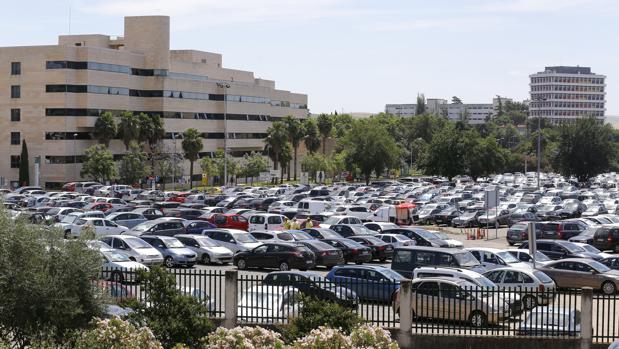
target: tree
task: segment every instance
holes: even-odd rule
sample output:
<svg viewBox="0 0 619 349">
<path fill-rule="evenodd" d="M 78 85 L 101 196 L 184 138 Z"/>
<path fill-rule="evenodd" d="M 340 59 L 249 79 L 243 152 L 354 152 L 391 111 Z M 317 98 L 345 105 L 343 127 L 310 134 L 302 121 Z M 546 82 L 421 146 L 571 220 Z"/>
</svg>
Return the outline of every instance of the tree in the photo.
<svg viewBox="0 0 619 349">
<path fill-rule="evenodd" d="M 100 277 L 101 259 L 99 252 L 92 249 L 81 239 L 68 243 L 63 237 L 63 231 L 43 225 L 30 224 L 26 219 L 13 220 L 4 209 L 0 209 L 0 310 L 0 342 L 6 338 L 10 341 L 11 347 L 24 348 L 50 334 L 59 339 L 69 332 L 86 327 L 93 318 L 102 315 L 102 300 L 101 293 L 92 282 Z"/>
<path fill-rule="evenodd" d="M 267 171 L 268 167 L 268 163 L 265 157 L 261 154 L 257 152 L 253 152 L 250 154 L 245 154 L 244 157 L 241 171 L 240 172 L 246 179 L 247 184 L 247 178 L 251 178 L 251 183 L 253 186 L 253 181 L 254 177 L 258 177 L 261 172 Z"/>
<path fill-rule="evenodd" d="M 27 145 L 25 140 L 22 141 L 22 146 L 19 165 L 19 182 L 20 186 L 25 186 L 29 185 L 30 181 L 29 170 L 29 158 Z"/>
<path fill-rule="evenodd" d="M 129 150 L 129 146 L 132 141 L 138 141 L 140 136 L 139 131 L 139 120 L 131 111 L 126 111 L 120 114 L 120 121 L 118 125 L 118 135 L 122 140 L 124 144 L 127 151 Z"/>
<path fill-rule="evenodd" d="M 165 135 L 165 131 L 164 124 L 162 118 L 158 115 L 149 115 L 144 113 L 140 113 L 137 118 L 138 120 L 138 126 L 139 134 L 138 139 L 140 143 L 147 143 L 152 152 L 153 145 L 154 146 L 163 139 Z"/>
<path fill-rule="evenodd" d="M 458 97 L 457 96 L 453 96 L 452 99 L 452 103 L 455 104 L 463 104 L 462 100 Z"/>
<path fill-rule="evenodd" d="M 157 143 L 152 150 L 151 156 L 153 163 L 152 168 L 154 176 L 158 176 L 165 191 L 165 182 L 171 180 L 175 173 L 182 173 L 182 158 L 179 154 L 175 154 L 169 151 L 165 151 L 163 143 Z"/>
<path fill-rule="evenodd" d="M 278 164 L 281 162 L 283 168 L 284 162 L 281 156 L 282 151 L 288 143 L 288 135 L 286 127 L 282 122 L 274 122 L 267 130 L 267 135 L 264 140 L 265 144 L 265 149 L 273 162 L 274 166 L 274 170 L 278 170 Z"/>
<path fill-rule="evenodd" d="M 280 183 L 284 183 L 283 182 L 284 171 L 286 170 L 289 175 L 290 170 L 289 165 L 289 164 L 293 157 L 292 156 L 292 148 L 290 144 L 291 143 L 285 142 L 282 148 L 280 149 L 279 158 L 281 162 L 280 170 L 281 174 L 280 179 Z"/>
<path fill-rule="evenodd" d="M 294 180 L 297 181 L 297 171 L 298 149 L 299 145 L 305 134 L 304 126 L 299 119 L 296 119 L 291 116 L 286 116 L 283 120 L 286 126 L 289 140 L 292 146 L 294 154 L 294 160 L 293 158 L 294 166 Z M 288 180 L 290 180 L 290 173 L 288 173 Z"/>
<path fill-rule="evenodd" d="M 317 171 L 325 171 L 325 172 L 329 170 L 329 165 L 327 160 L 323 154 L 309 154 L 303 157 L 301 161 L 302 170 L 308 172 L 310 178 L 316 178 Z"/>
<path fill-rule="evenodd" d="M 417 97 L 416 102 L 416 106 L 415 115 L 420 115 L 426 113 L 426 102 L 424 94 L 418 94 Z"/>
<path fill-rule="evenodd" d="M 117 127 L 113 115 L 110 111 L 106 111 L 99 116 L 96 121 L 94 126 L 93 135 L 94 137 L 99 143 L 109 147 L 110 142 L 117 134 Z"/>
<path fill-rule="evenodd" d="M 184 153 L 184 157 L 190 162 L 190 188 L 192 188 L 193 182 L 193 174 L 194 162 L 199 158 L 199 152 L 203 149 L 203 145 L 201 136 L 197 129 L 192 128 L 188 128 L 183 134 L 182 147 Z"/>
<path fill-rule="evenodd" d="M 82 177 L 89 177 L 96 181 L 103 183 L 107 180 L 111 180 L 117 177 L 117 170 L 114 162 L 112 153 L 102 144 L 97 144 L 86 149 L 84 157 L 85 158 L 80 175 Z"/>
<path fill-rule="evenodd" d="M 320 134 L 322 138 L 322 142 L 323 154 L 326 155 L 326 140 L 330 135 L 332 131 L 333 125 L 333 121 L 331 116 L 326 114 L 320 114 L 317 119 L 317 126 Z"/>
<path fill-rule="evenodd" d="M 350 130 L 353 120 L 352 116 L 349 114 L 337 114 L 332 115 L 331 117 L 333 125 L 333 129 L 331 133 L 335 138 L 339 139 L 344 137 L 346 133 Z"/>
<path fill-rule="evenodd" d="M 613 141 L 613 130 L 610 124 L 602 125 L 596 118 L 591 117 L 579 119 L 572 123 L 564 125 L 559 128 L 559 134 L 558 151 L 555 160 L 556 166 L 560 173 L 567 177 L 571 176 L 575 176 L 579 182 L 586 182 L 591 178 L 599 174 L 609 170 L 612 161 L 616 158 L 617 152 L 616 145 Z"/>
<path fill-rule="evenodd" d="M 399 157 L 399 150 L 394 139 L 389 133 L 383 124 L 377 119 L 372 118 L 368 119 L 356 120 L 353 124 L 351 130 L 344 139 L 343 143 L 347 152 L 347 164 L 349 164 L 349 168 L 354 165 L 359 168 L 365 179 L 368 185 L 370 177 L 373 171 L 378 177 L 382 174 L 384 170 L 395 165 Z"/>
<path fill-rule="evenodd" d="M 320 142 L 319 133 L 316 121 L 317 120 L 313 118 L 309 118 L 305 120 L 304 125 L 306 135 L 304 139 L 305 146 L 309 153 L 313 153 L 319 150 L 320 146 Z"/>
<path fill-rule="evenodd" d="M 123 182 L 130 185 L 136 183 L 150 173 L 151 169 L 144 164 L 147 162 L 147 157 L 134 140 L 130 145 L 129 152 L 124 155 L 119 165 L 119 175 Z"/>
<path fill-rule="evenodd" d="M 465 170 L 464 154 L 466 153 L 465 144 L 461 141 L 460 132 L 453 123 L 449 123 L 441 132 L 435 134 L 420 164 L 426 174 L 445 176 L 450 179 L 457 175 L 463 174 Z"/>
</svg>

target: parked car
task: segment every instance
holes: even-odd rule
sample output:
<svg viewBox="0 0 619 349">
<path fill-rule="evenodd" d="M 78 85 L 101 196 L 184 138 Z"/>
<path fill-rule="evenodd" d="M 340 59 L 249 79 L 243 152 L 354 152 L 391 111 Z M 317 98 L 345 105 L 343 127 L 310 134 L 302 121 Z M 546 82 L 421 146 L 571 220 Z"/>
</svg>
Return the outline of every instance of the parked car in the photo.
<svg viewBox="0 0 619 349">
<path fill-rule="evenodd" d="M 567 258 L 544 265 L 537 268 L 552 278 L 556 285 L 561 288 L 572 288 L 591 287 L 608 295 L 615 293 L 619 284 L 619 271 L 611 269 L 605 265 L 594 260 L 586 259 Z"/>
<path fill-rule="evenodd" d="M 136 208 L 131 212 L 139 213 L 137 214 L 142 214 L 145 218 L 149 220 L 153 220 L 164 216 L 163 212 L 158 209 L 154 208 L 146 207 L 139 207 L 141 208 Z"/>
<path fill-rule="evenodd" d="M 148 266 L 158 265 L 162 265 L 163 261 L 163 257 L 159 251 L 143 240 L 137 237 L 122 235 L 111 235 L 100 238 L 101 240 L 113 248 L 121 251 L 129 256 L 130 260 L 136 261 Z"/>
<path fill-rule="evenodd" d="M 344 306 L 352 308 L 356 310 L 359 303 L 359 299 L 355 292 L 345 287 L 336 285 L 332 282 L 319 274 L 307 272 L 284 271 L 286 272 L 272 272 L 265 276 L 262 281 L 262 285 L 267 285 L 289 287 L 294 287 L 302 293 L 308 296 L 323 300 L 334 302 Z"/>
<path fill-rule="evenodd" d="M 214 224 L 219 228 L 227 228 L 232 229 L 243 230 L 247 231 L 249 226 L 248 220 L 240 215 L 230 214 L 214 214 L 207 220 Z"/>
<path fill-rule="evenodd" d="M 465 249 L 471 252 L 486 270 L 490 270 L 507 266 L 519 269 L 523 269 L 527 270 L 532 268 L 529 264 L 522 262 L 514 257 L 513 255 L 506 251 L 494 248 L 486 248 L 474 247 Z"/>
<path fill-rule="evenodd" d="M 119 225 L 124 226 L 128 228 L 132 228 L 137 225 L 148 221 L 144 216 L 138 213 L 130 212 L 120 212 L 114 213 L 106 216 L 107 219 L 116 223 Z"/>
<path fill-rule="evenodd" d="M 258 213 L 249 217 L 248 231 L 265 230 L 284 230 L 284 224 L 287 219 L 285 216 L 279 214 L 265 213 Z"/>
<path fill-rule="evenodd" d="M 333 230 L 341 236 L 346 238 L 359 235 L 374 235 L 378 234 L 374 231 L 369 229 L 362 225 L 351 225 L 339 224 L 331 225 L 329 229 Z"/>
<path fill-rule="evenodd" d="M 188 220 L 195 220 L 199 218 L 203 213 L 201 210 L 197 209 L 178 207 L 179 208 L 170 209 L 165 212 L 166 217 L 175 217 L 182 218 Z"/>
<path fill-rule="evenodd" d="M 484 276 L 502 288 L 512 290 L 521 294 L 524 308 L 529 311 L 539 305 L 548 305 L 553 301 L 556 288 L 554 281 L 547 275 L 538 270 L 525 270 L 508 267 L 503 268 L 498 268 L 484 273 Z"/>
<path fill-rule="evenodd" d="M 217 229 L 205 230 L 202 234 L 214 240 L 219 244 L 229 249 L 233 252 L 244 251 L 250 250 L 263 244 L 245 231 L 233 229 L 221 229 Z"/>
<path fill-rule="evenodd" d="M 412 278 L 414 269 L 424 266 L 451 267 L 469 269 L 481 273 L 486 272 L 481 264 L 469 251 L 458 249 L 440 248 L 414 246 L 410 247 L 404 247 L 396 248 L 392 259 L 391 268 L 405 277 Z"/>
<path fill-rule="evenodd" d="M 611 257 L 614 255 L 607 253 L 601 251 L 595 247 L 589 244 L 576 242 L 573 242 L 574 244 L 582 249 L 587 252 L 590 253 L 598 255 L 602 259 L 606 258 Z"/>
<path fill-rule="evenodd" d="M 168 236 L 146 235 L 141 237 L 145 241 L 159 251 L 162 255 L 164 259 L 164 265 L 169 268 L 176 266 L 182 266 L 193 267 L 197 261 L 197 254 L 193 251 L 185 246 L 181 241 L 173 237 Z"/>
<path fill-rule="evenodd" d="M 415 241 L 417 246 L 449 247 L 449 245 L 445 240 L 440 239 L 434 234 L 423 229 L 414 227 L 400 227 L 396 229 L 389 229 L 382 232 L 385 234 L 398 234 L 406 236 Z"/>
<path fill-rule="evenodd" d="M 155 220 L 147 221 L 138 225 L 137 225 L 130 230 L 126 232 L 126 234 L 136 236 L 158 235 L 167 236 L 172 236 L 185 233 L 185 227 L 181 219 L 168 220 L 164 217 Z"/>
<path fill-rule="evenodd" d="M 573 242 L 585 243 L 593 245 L 592 244 L 597 230 L 602 228 L 604 226 L 600 225 L 594 225 L 588 227 L 582 232 L 579 234 L 568 239 L 568 241 Z"/>
<path fill-rule="evenodd" d="M 244 270 L 250 268 L 276 268 L 283 272 L 292 269 L 306 270 L 315 267 L 315 257 L 312 251 L 304 245 L 299 243 L 273 242 L 268 242 L 253 249 L 239 252 L 234 255 L 233 260 L 233 264 L 240 270 Z"/>
<path fill-rule="evenodd" d="M 120 234 L 124 233 L 130 229 L 128 228 L 117 224 L 109 220 L 101 218 L 95 217 L 86 217 L 82 218 L 75 220 L 71 227 L 71 237 L 79 237 L 83 229 L 88 226 L 93 227 L 97 236 L 112 235 Z"/>
<path fill-rule="evenodd" d="M 364 223 L 358 218 L 353 216 L 349 216 L 333 215 L 326 220 L 322 223 L 320 224 L 320 228 L 329 228 L 333 225 L 343 224 L 346 225 L 361 225 Z"/>
<path fill-rule="evenodd" d="M 529 336 L 579 336 L 581 329 L 581 318 L 580 311 L 576 309 L 570 309 L 554 307 L 547 307 L 533 309 L 518 326 L 518 334 Z"/>
<path fill-rule="evenodd" d="M 102 279 L 104 279 L 116 282 L 132 282 L 136 281 L 137 272 L 140 270 L 147 270 L 148 268 L 141 263 L 131 260 L 128 255 L 119 251 L 119 250 L 110 249 L 100 251 L 103 261 L 101 276 Z"/>
<path fill-rule="evenodd" d="M 412 246 L 416 245 L 416 242 L 406 236 L 399 234 L 380 234 L 375 236 L 375 237 L 380 239 L 385 242 L 391 244 L 394 248 L 399 247 L 408 246 Z"/>
<path fill-rule="evenodd" d="M 434 224 L 439 225 L 437 226 L 444 225 L 451 226 L 452 224 L 453 219 L 454 219 L 460 216 L 461 212 L 457 209 L 455 208 L 449 207 L 434 215 L 433 219 L 434 223 Z"/>
<path fill-rule="evenodd" d="M 536 240 L 536 249 L 550 258 L 554 260 L 569 258 L 587 258 L 597 260 L 603 259 L 602 257 L 596 254 L 587 252 L 585 250 L 571 242 L 559 240 Z M 519 249 L 528 250 L 529 246 L 528 242 L 525 242 L 520 245 Z"/>
<path fill-rule="evenodd" d="M 309 248 L 314 253 L 316 260 L 316 266 L 324 266 L 328 269 L 336 265 L 344 264 L 345 262 L 344 255 L 341 249 L 334 247 L 331 245 L 319 240 L 303 240 L 298 242 Z"/>
<path fill-rule="evenodd" d="M 610 250 L 615 252 L 619 252 L 619 225 L 605 225 L 595 231 L 591 244 L 600 250 L 604 251 L 606 250 Z"/>
<path fill-rule="evenodd" d="M 202 264 L 207 265 L 212 263 L 227 264 L 232 262 L 233 252 L 229 249 L 220 245 L 215 241 L 205 236 L 185 234 L 179 234 L 174 237 L 180 241 L 188 248 L 197 254 L 197 258 Z"/>
<path fill-rule="evenodd" d="M 367 222 L 362 224 L 369 229 L 376 232 L 380 233 L 384 230 L 398 228 L 397 224 L 386 222 Z"/>
<path fill-rule="evenodd" d="M 357 235 L 348 237 L 348 238 L 370 248 L 372 253 L 372 259 L 381 261 L 379 262 L 384 262 L 392 257 L 393 253 L 393 246 L 374 236 Z"/>
<path fill-rule="evenodd" d="M 293 287 L 285 286 L 258 285 L 260 286 L 254 286 L 242 293 L 238 305 L 237 312 L 237 316 L 240 321 L 255 323 L 265 322 L 271 324 L 274 322 L 283 322 L 296 315 L 300 309 L 301 305 L 300 300 L 300 291 Z"/>
<path fill-rule="evenodd" d="M 371 249 L 360 244 L 352 240 L 344 238 L 330 238 L 328 239 L 323 239 L 322 241 L 332 246 L 341 250 L 343 254 L 346 263 L 353 262 L 357 264 L 361 264 L 369 262 L 372 260 L 372 256 Z"/>
<path fill-rule="evenodd" d="M 458 216 L 452 219 L 452 226 L 455 227 L 469 228 L 473 227 L 478 226 L 478 218 L 485 213 L 484 211 L 478 210 L 469 210 L 464 212 Z"/>
<path fill-rule="evenodd" d="M 507 221 L 507 225 L 511 227 L 516 224 L 522 222 L 539 222 L 540 220 L 535 213 L 530 212 L 526 211 L 517 211 L 519 212 L 514 212 L 510 214 Z"/>
<path fill-rule="evenodd" d="M 196 234 L 201 235 L 204 230 L 216 228 L 216 226 L 212 223 L 206 221 L 198 220 L 188 220 L 183 222 L 185 226 L 185 232 L 188 234 Z"/>
<path fill-rule="evenodd" d="M 529 220 L 524 222 L 520 222 L 513 225 L 507 230 L 506 237 L 508 243 L 511 247 L 517 243 L 521 243 L 524 241 L 528 241 L 528 226 Z M 535 232 L 536 238 L 541 239 L 542 237 L 542 233 L 543 223 L 539 222 L 534 222 L 535 226 Z"/>
<path fill-rule="evenodd" d="M 318 239 L 335 238 L 341 238 L 343 237 L 339 234 L 330 229 L 326 228 L 306 228 L 302 230 L 307 233 L 311 236 Z"/>
<path fill-rule="evenodd" d="M 586 230 L 588 226 L 581 222 L 577 220 L 568 220 L 570 221 L 548 222 L 543 224 L 542 229 L 542 237 L 545 239 L 557 239 L 566 240 L 579 234 Z"/>
<path fill-rule="evenodd" d="M 484 227 L 488 226 L 493 227 L 497 226 L 508 225 L 509 221 L 510 213 L 508 209 L 491 208 L 485 212 L 477 218 L 478 224 L 480 227 Z"/>
<path fill-rule="evenodd" d="M 524 249 L 508 249 L 506 251 L 514 256 L 514 257 L 522 262 L 526 263 L 533 267 L 533 258 L 529 251 Z M 536 266 L 540 265 L 544 265 L 549 263 L 553 260 L 547 256 L 543 253 L 539 251 L 535 251 L 535 264 Z"/>
<path fill-rule="evenodd" d="M 383 303 L 390 303 L 394 300 L 396 292 L 400 286 L 400 281 L 404 279 L 401 275 L 388 268 L 377 266 L 336 266 L 327 274 L 326 278 L 336 284 L 347 288 L 355 292 L 360 299 L 366 301 L 375 301 Z"/>
</svg>

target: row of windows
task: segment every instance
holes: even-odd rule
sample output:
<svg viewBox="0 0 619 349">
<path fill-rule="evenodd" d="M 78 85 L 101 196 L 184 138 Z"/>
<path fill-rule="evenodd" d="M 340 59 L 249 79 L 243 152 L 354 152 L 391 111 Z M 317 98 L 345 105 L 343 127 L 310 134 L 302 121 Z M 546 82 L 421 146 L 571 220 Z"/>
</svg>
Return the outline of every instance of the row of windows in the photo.
<svg viewBox="0 0 619 349">
<path fill-rule="evenodd" d="M 104 86 L 86 85 L 46 85 L 46 92 L 51 93 L 93 93 L 100 94 L 123 95 L 129 95 L 130 91 L 128 88 L 108 87 Z"/>
<path fill-rule="evenodd" d="M 549 77 L 535 77 L 531 79 L 531 83 L 570 83 L 591 84 L 604 84 L 604 78 L 597 78 L 575 77 L 551 76 Z"/>
<path fill-rule="evenodd" d="M 91 132 L 45 132 L 45 139 L 48 140 L 92 140 L 93 138 Z"/>
<path fill-rule="evenodd" d="M 604 111 L 587 111 L 585 112 L 577 110 L 532 110 L 530 111 L 530 115 L 534 117 L 541 116 L 566 116 L 583 117 L 587 116 L 604 117 Z"/>
<path fill-rule="evenodd" d="M 590 102 L 534 102 L 531 104 L 531 108 L 587 108 L 604 109 L 604 103 Z"/>
<path fill-rule="evenodd" d="M 589 86 L 567 85 L 542 85 L 540 86 L 531 86 L 531 91 L 566 91 L 587 92 L 604 92 L 604 86 Z"/>
<path fill-rule="evenodd" d="M 551 99 L 574 100 L 580 100 L 599 101 L 603 101 L 606 97 L 602 94 L 577 94 L 555 93 L 537 93 L 534 97 L 545 99 Z"/>
<path fill-rule="evenodd" d="M 46 69 L 63 69 L 86 70 L 90 70 L 128 74 L 139 76 L 167 76 L 167 70 L 159 69 L 153 69 L 133 68 L 126 66 L 113 64 L 93 62 L 75 61 L 46 61 Z"/>
<path fill-rule="evenodd" d="M 228 139 L 263 139 L 267 137 L 266 133 L 232 133 L 228 132 Z M 210 133 L 201 133 L 201 137 L 207 139 L 224 139 L 225 137 L 223 132 L 212 132 Z M 164 137 L 164 139 L 183 139 L 182 133 L 176 132 L 167 132 Z"/>
<path fill-rule="evenodd" d="M 84 116 L 96 117 L 101 116 L 104 112 L 109 111 L 114 114 L 118 115 L 123 111 L 119 110 L 95 109 L 67 108 L 46 108 L 46 116 L 73 116 L 77 117 Z M 144 113 L 150 115 L 158 115 L 164 118 L 185 119 L 214 120 L 224 120 L 224 114 L 205 113 L 193 112 L 175 112 L 167 111 L 163 112 L 145 111 L 134 111 L 135 114 Z M 226 117 L 228 120 L 249 121 L 278 121 L 283 118 L 266 115 L 238 114 L 227 114 Z"/>
</svg>

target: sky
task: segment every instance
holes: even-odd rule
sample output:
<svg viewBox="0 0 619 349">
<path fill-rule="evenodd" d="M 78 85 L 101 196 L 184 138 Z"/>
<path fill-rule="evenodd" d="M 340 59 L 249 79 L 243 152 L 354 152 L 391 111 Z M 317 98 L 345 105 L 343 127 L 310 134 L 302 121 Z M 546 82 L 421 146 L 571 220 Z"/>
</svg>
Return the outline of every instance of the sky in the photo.
<svg viewBox="0 0 619 349">
<path fill-rule="evenodd" d="M 171 49 L 192 49 L 222 53 L 224 67 L 253 71 L 256 77 L 275 80 L 277 88 L 307 94 L 310 112 L 381 112 L 387 103 L 414 103 L 417 95 L 422 92 L 427 98 L 450 98 L 456 95 L 466 103 L 489 103 L 495 95 L 522 100 L 528 97 L 528 75 L 554 65 L 578 65 L 591 67 L 593 72 L 607 76 L 607 115 L 619 115 L 619 47 L 615 38 L 619 33 L 619 1 L 615 0 L 242 0 L 23 0 L 6 2 L 0 15 L 0 46 L 14 46 L 56 44 L 58 35 L 69 33 L 123 35 L 123 15 L 167 15 L 171 17 Z"/>
</svg>

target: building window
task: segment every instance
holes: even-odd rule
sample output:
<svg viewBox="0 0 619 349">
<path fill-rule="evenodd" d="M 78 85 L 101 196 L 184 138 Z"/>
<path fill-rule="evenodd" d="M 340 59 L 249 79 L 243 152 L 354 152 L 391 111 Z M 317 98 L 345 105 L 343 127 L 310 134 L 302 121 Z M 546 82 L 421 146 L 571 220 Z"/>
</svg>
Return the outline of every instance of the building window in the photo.
<svg viewBox="0 0 619 349">
<path fill-rule="evenodd" d="M 21 94 L 21 90 L 19 85 L 14 85 L 12 86 L 11 87 L 11 98 L 20 98 Z"/>
<path fill-rule="evenodd" d="M 20 155 L 11 155 L 10 158 L 10 164 L 11 168 L 19 168 L 20 164 Z"/>
<path fill-rule="evenodd" d="M 21 75 L 21 62 L 12 62 L 11 65 L 11 75 Z"/>
<path fill-rule="evenodd" d="M 20 109 L 11 109 L 11 121 L 14 122 L 19 122 L 21 119 L 21 114 Z"/>
<path fill-rule="evenodd" d="M 21 142 L 20 136 L 20 132 L 11 132 L 11 145 L 19 145 Z"/>
</svg>

